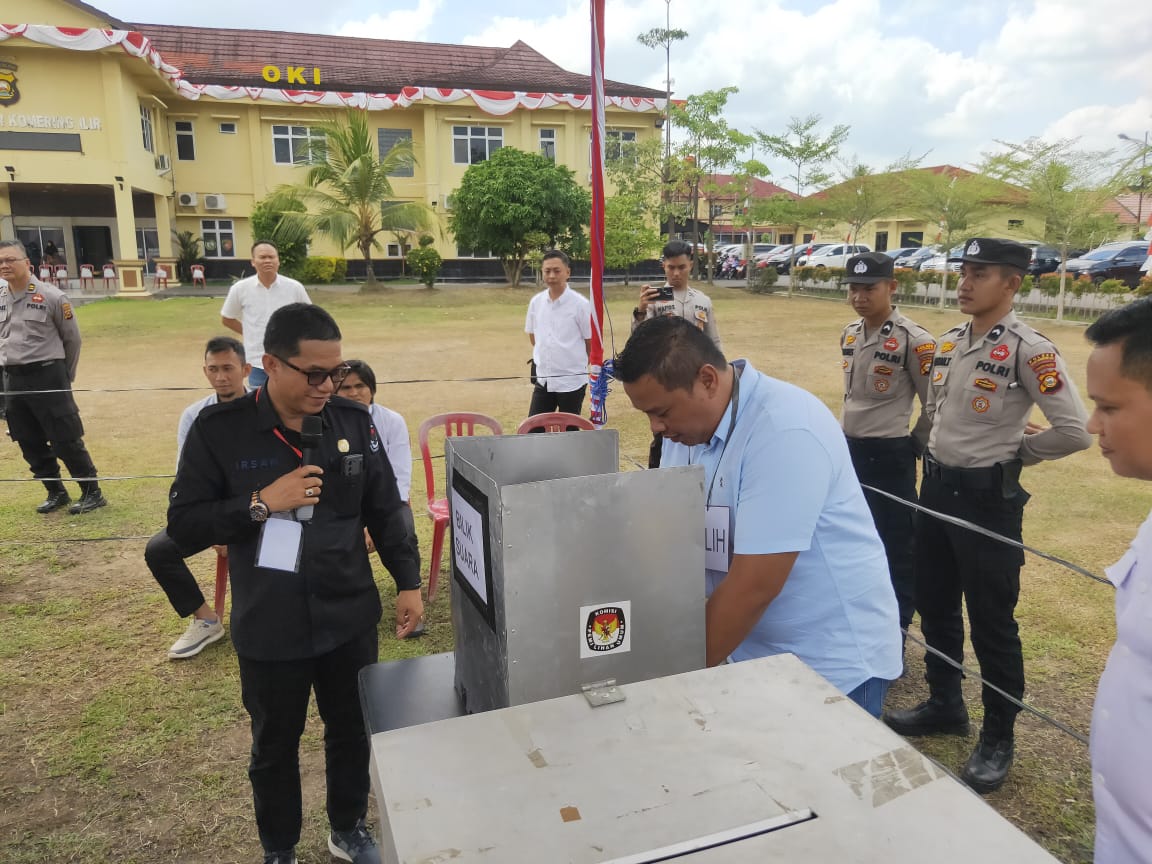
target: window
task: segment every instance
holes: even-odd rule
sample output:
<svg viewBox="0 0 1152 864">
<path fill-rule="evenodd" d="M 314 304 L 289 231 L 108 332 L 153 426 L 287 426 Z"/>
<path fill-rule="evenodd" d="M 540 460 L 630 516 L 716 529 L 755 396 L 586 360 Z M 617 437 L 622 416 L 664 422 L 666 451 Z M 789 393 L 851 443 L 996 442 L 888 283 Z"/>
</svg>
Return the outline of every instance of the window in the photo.
<svg viewBox="0 0 1152 864">
<path fill-rule="evenodd" d="M 627 159 L 636 162 L 635 146 L 636 142 L 636 132 L 632 131 L 613 129 L 607 129 L 605 137 L 605 161 L 612 161 Z"/>
<path fill-rule="evenodd" d="M 539 130 L 539 151 L 541 155 L 552 162 L 556 162 L 556 130 L 549 128 Z"/>
<path fill-rule="evenodd" d="M 1022 219 L 1008 219 L 1007 223 L 1009 229 L 1023 229 L 1024 223 Z"/>
<path fill-rule="evenodd" d="M 462 258 L 488 258 L 495 257 L 487 250 L 472 250 L 459 245 L 457 247 L 457 257 Z"/>
<path fill-rule="evenodd" d="M 214 258 L 230 258 L 235 257 L 235 252 L 233 226 L 233 220 L 227 219 L 214 220 L 206 219 L 201 222 L 201 233 L 205 257 Z"/>
<path fill-rule="evenodd" d="M 233 121 L 224 121 L 219 123 L 219 132 L 222 134 L 237 134 L 237 123 Z"/>
<path fill-rule="evenodd" d="M 455 164 L 474 164 L 485 161 L 497 150 L 503 146 L 503 130 L 498 127 L 464 126 L 453 126 L 453 155 Z"/>
<path fill-rule="evenodd" d="M 383 160 L 396 144 L 405 141 L 410 144 L 412 140 L 412 131 L 408 129 L 382 129 L 378 129 L 378 142 L 380 159 Z M 389 173 L 388 176 L 395 177 L 414 177 L 414 168 L 412 161 Z"/>
<path fill-rule="evenodd" d="M 723 215 L 724 209 L 723 205 L 719 204 L 712 204 L 710 207 L 710 215 L 713 220 L 720 217 Z"/>
<path fill-rule="evenodd" d="M 411 248 L 410 244 L 404 243 L 403 245 L 395 243 L 386 243 L 386 257 L 393 258 L 406 257 Z"/>
<path fill-rule="evenodd" d="M 888 249 L 888 231 L 877 231 L 875 234 L 874 244 L 877 252 L 882 252 Z"/>
<path fill-rule="evenodd" d="M 190 161 L 195 159 L 195 148 L 193 126 L 192 121 L 175 121 L 175 131 L 177 158 L 183 161 Z"/>
<path fill-rule="evenodd" d="M 923 231 L 903 231 L 900 236 L 900 248 L 915 247 L 919 247 L 923 246 L 924 235 Z"/>
<path fill-rule="evenodd" d="M 140 111 L 142 138 L 144 149 L 149 152 L 154 152 L 155 147 L 154 142 L 154 138 L 152 114 L 152 109 L 146 105 L 140 104 Z"/>
<path fill-rule="evenodd" d="M 309 161 L 311 148 L 318 145 L 324 145 L 325 139 L 323 133 L 305 126 L 272 125 L 272 133 L 275 164 L 303 164 Z"/>
</svg>

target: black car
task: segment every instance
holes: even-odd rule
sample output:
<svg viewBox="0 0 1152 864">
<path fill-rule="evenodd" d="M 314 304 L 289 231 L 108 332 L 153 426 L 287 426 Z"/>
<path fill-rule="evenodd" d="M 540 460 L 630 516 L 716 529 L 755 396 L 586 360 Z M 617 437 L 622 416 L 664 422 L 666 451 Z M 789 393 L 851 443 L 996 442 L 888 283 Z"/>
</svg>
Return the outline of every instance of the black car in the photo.
<svg viewBox="0 0 1152 864">
<path fill-rule="evenodd" d="M 1110 279 L 1119 279 L 1132 288 L 1137 287 L 1141 275 L 1140 268 L 1148 256 L 1148 245 L 1146 241 L 1129 241 L 1105 244 L 1078 258 L 1069 260 L 1066 265 L 1067 273 L 1074 278 L 1088 276 L 1095 284 Z"/>
<path fill-rule="evenodd" d="M 1061 258 L 1060 250 L 1054 246 L 1046 245 L 1033 246 L 1030 263 L 1027 268 L 1027 273 L 1036 276 L 1057 271 L 1059 267 Z M 1069 259 L 1074 258 L 1074 254 L 1070 252 Z"/>
<path fill-rule="evenodd" d="M 936 246 L 919 247 L 910 253 L 897 258 L 894 263 L 895 267 L 911 269 L 918 271 L 923 263 L 930 259 L 939 255 L 941 250 Z"/>
</svg>

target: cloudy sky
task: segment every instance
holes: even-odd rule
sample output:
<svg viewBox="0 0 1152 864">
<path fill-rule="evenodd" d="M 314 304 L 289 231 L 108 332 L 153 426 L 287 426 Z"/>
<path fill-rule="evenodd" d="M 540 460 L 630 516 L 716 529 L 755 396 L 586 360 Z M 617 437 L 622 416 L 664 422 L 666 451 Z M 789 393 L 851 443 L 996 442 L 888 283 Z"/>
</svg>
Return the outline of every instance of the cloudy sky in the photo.
<svg viewBox="0 0 1152 864">
<path fill-rule="evenodd" d="M 687 30 L 690 37 L 673 48 L 672 71 L 674 97 L 735 84 L 741 90 L 730 102 L 729 123 L 744 131 L 780 132 L 791 117 L 819 113 L 827 124 L 844 123 L 852 129 L 845 153 L 873 166 L 884 166 L 906 153 L 927 156 L 923 164 L 971 165 L 999 139 L 1079 137 L 1086 150 L 1124 147 L 1117 133 L 1140 137 L 1152 127 L 1152 3 L 1142 0 L 784 0 L 607 0 L 606 71 L 609 78 L 664 89 L 664 54 L 638 44 L 636 34 L 663 25 L 670 11 L 672 27 Z M 477 4 L 474 0 L 263 0 L 204 0 L 183 4 L 159 4 L 151 0 L 89 0 L 107 13 L 126 21 L 290 30 L 409 40 L 507 46 L 520 38 L 568 70 L 588 72 L 588 2 L 508 0 Z M 786 167 L 769 162 L 777 177 Z"/>
</svg>

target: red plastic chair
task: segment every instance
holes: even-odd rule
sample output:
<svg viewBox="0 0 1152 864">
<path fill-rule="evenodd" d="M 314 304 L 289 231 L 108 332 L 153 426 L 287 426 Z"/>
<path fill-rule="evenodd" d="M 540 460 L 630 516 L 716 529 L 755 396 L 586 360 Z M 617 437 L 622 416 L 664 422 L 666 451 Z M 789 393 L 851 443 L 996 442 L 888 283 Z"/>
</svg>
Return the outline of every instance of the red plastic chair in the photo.
<svg viewBox="0 0 1152 864">
<path fill-rule="evenodd" d="M 228 557 L 217 553 L 214 604 L 215 613 L 218 621 L 223 621 L 223 617 L 228 581 Z"/>
<path fill-rule="evenodd" d="M 55 279 L 52 267 L 49 265 L 41 265 L 39 269 L 38 277 L 40 281 L 51 284 L 55 284 Z"/>
<path fill-rule="evenodd" d="M 105 292 L 114 287 L 118 286 L 118 276 L 114 265 L 110 263 L 106 263 L 103 268 L 102 277 L 103 275 L 103 285 Z"/>
<path fill-rule="evenodd" d="M 448 502 L 446 498 L 437 499 L 435 495 L 435 481 L 428 434 L 435 428 L 444 427 L 445 437 L 466 437 L 474 435 L 476 426 L 486 427 L 495 435 L 503 434 L 502 428 L 497 420 L 487 415 L 469 412 L 452 412 L 433 416 L 423 421 L 418 429 L 418 438 L 425 471 L 428 502 L 428 512 L 434 522 L 428 583 L 428 603 L 432 602 L 436 594 L 445 534 L 449 519 Z"/>
<path fill-rule="evenodd" d="M 155 286 L 159 288 L 167 288 L 169 275 L 167 270 L 161 266 L 157 266 L 155 272 Z"/>
<path fill-rule="evenodd" d="M 81 291 L 86 287 L 90 289 L 94 287 L 94 269 L 92 265 L 83 263 L 80 267 L 80 273 Z"/>
<path fill-rule="evenodd" d="M 190 266 L 191 281 L 194 288 L 198 282 L 201 287 L 206 287 L 205 270 L 204 265 L 195 264 Z"/>
<path fill-rule="evenodd" d="M 547 412 L 531 416 L 524 420 L 517 429 L 516 434 L 525 434 L 540 430 L 551 433 L 568 431 L 568 427 L 575 427 L 580 430 L 595 431 L 595 426 L 591 421 L 578 415 L 565 412 Z"/>
<path fill-rule="evenodd" d="M 67 290 L 68 288 L 70 277 L 67 267 L 63 265 L 59 265 L 55 268 L 54 279 L 58 287 Z"/>
</svg>

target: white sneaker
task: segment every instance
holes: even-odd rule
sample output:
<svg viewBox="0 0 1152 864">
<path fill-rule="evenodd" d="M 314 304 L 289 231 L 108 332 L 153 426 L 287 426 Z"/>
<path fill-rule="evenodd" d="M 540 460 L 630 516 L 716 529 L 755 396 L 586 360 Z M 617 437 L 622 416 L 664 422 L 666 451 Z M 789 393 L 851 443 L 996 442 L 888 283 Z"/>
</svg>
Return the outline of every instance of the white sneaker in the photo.
<svg viewBox="0 0 1152 864">
<path fill-rule="evenodd" d="M 221 639 L 225 632 L 221 622 L 193 618 L 185 633 L 169 648 L 168 655 L 170 659 L 184 659 L 197 655 L 207 646 Z"/>
</svg>

